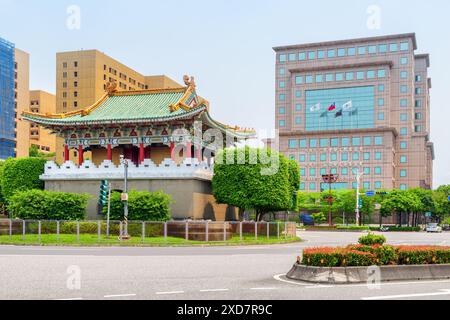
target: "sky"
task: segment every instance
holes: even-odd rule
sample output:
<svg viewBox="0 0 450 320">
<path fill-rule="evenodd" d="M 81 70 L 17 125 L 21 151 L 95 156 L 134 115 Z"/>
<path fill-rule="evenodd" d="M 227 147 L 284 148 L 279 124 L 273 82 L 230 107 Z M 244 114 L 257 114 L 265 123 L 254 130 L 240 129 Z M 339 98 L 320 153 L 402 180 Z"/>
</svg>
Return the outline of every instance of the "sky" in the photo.
<svg viewBox="0 0 450 320">
<path fill-rule="evenodd" d="M 98 49 L 145 75 L 165 74 L 182 83 L 183 74 L 195 76 L 199 94 L 210 100 L 212 116 L 222 122 L 271 132 L 275 125 L 275 54 L 271 47 L 285 45 L 412 32 L 416 32 L 419 48 L 417 53 L 429 53 L 431 57 L 430 75 L 433 83 L 431 94 L 431 138 L 436 147 L 435 185 L 450 184 L 450 150 L 448 146 L 450 110 L 447 95 L 450 70 L 450 26 L 447 22 L 450 9 L 450 2 L 446 0 L 369 0 L 201 0 L 130 0 L 126 1 L 76 0 L 0 0 L 0 36 L 14 43 L 19 48 L 29 53 L 31 65 L 30 87 L 55 93 L 55 52 L 85 49 Z M 374 7 L 379 18 L 376 24 L 367 24 L 374 16 Z M 74 19 L 79 11 L 79 19 Z"/>
</svg>

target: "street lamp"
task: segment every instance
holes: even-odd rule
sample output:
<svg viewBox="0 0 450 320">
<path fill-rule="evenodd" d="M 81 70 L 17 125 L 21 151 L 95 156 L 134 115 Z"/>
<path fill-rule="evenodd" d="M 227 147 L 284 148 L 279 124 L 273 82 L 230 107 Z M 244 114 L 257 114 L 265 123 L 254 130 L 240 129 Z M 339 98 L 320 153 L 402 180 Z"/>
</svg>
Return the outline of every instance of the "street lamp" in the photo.
<svg viewBox="0 0 450 320">
<path fill-rule="evenodd" d="M 332 191 L 332 184 L 337 182 L 340 176 L 332 174 L 328 174 L 326 175 L 322 175 L 322 180 L 323 178 L 324 183 L 328 184 L 329 188 L 329 198 L 328 196 L 329 212 L 328 221 L 330 226 L 334 225 L 333 224 L 332 217 L 332 206 L 333 202 Z"/>
<path fill-rule="evenodd" d="M 124 191 L 122 194 L 121 198 L 124 204 L 124 228 L 123 233 L 121 236 L 120 240 L 129 240 L 130 238 L 129 234 L 128 233 L 128 173 L 129 161 L 122 155 L 121 154 L 120 159 L 121 164 L 123 164 L 124 168 Z"/>
<path fill-rule="evenodd" d="M 358 169 L 356 173 L 356 180 L 357 184 L 356 193 L 356 225 L 358 226 L 360 223 L 360 217 L 361 219 L 360 212 L 360 183 L 361 179 L 364 175 L 364 172 Z"/>
</svg>

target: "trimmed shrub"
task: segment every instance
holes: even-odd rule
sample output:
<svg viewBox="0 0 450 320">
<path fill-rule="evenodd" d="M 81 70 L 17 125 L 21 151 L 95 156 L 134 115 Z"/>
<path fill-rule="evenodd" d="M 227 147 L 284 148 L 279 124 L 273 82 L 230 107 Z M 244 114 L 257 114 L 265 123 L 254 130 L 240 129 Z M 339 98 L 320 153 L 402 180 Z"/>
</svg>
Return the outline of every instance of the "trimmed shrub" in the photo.
<svg viewBox="0 0 450 320">
<path fill-rule="evenodd" d="M 337 229 L 339 230 L 346 231 L 344 230 L 353 231 L 370 231 L 370 228 L 366 226 L 337 226 Z"/>
<path fill-rule="evenodd" d="M 369 234 L 369 235 L 361 237 L 359 240 L 359 244 L 367 246 L 380 245 L 381 245 L 385 244 L 387 240 L 386 239 L 384 236 L 380 235 Z"/>
<path fill-rule="evenodd" d="M 16 192 L 9 200 L 9 204 L 8 208 L 13 218 L 27 220 L 83 220 L 86 215 L 86 209 L 89 196 L 82 194 L 76 194 L 56 192 L 52 192 L 40 190 L 31 190 L 27 191 Z"/>
<path fill-rule="evenodd" d="M 394 265 L 398 262 L 398 257 L 397 250 L 392 246 L 375 245 L 371 246 L 365 245 L 352 245 L 347 248 L 349 249 L 364 252 L 368 252 L 374 255 L 374 264 L 379 265 Z"/>
<path fill-rule="evenodd" d="M 5 161 L 2 169 L 1 182 L 0 180 L 3 197 L 9 202 L 9 200 L 16 192 L 37 189 L 44 189 L 44 183 L 39 178 L 44 172 L 46 160 L 37 158 L 25 158 L 23 159 L 9 159 Z"/>
<path fill-rule="evenodd" d="M 162 192 L 131 191 L 129 194 L 128 208 L 129 212 L 128 221 L 167 221 L 171 219 L 170 210 L 170 205 L 172 201 L 170 196 Z M 113 220 L 123 220 L 123 203 L 121 200 L 121 194 L 115 191 L 111 196 L 111 213 L 110 218 Z M 104 212 L 106 215 L 107 209 L 105 206 Z"/>
<path fill-rule="evenodd" d="M 357 266 L 369 266 L 373 265 L 374 257 L 372 253 L 353 250 L 348 248 L 319 248 L 315 249 L 308 249 L 304 250 L 303 255 L 303 264 L 308 266 L 325 267 Z"/>
<path fill-rule="evenodd" d="M 421 227 L 403 227 L 391 226 L 387 226 L 388 230 L 387 232 L 418 232 L 422 231 Z M 381 231 L 380 227 L 371 227 L 370 230 L 373 231 Z"/>
<path fill-rule="evenodd" d="M 407 265 L 430 264 L 450 264 L 450 247 L 419 246 L 399 246 L 398 249 L 399 260 L 399 264 Z"/>
</svg>

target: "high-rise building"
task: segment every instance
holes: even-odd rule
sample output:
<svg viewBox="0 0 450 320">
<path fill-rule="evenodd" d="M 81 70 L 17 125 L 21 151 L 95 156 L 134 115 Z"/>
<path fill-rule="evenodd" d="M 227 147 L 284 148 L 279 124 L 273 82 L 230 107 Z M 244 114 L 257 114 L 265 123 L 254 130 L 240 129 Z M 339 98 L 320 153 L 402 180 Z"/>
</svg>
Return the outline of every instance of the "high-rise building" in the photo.
<svg viewBox="0 0 450 320">
<path fill-rule="evenodd" d="M 56 58 L 56 113 L 69 113 L 73 111 L 79 111 L 92 105 L 104 96 L 108 82 L 117 82 L 117 88 L 121 91 L 133 91 L 160 88 L 180 88 L 181 85 L 169 78 L 163 75 L 159 76 L 145 76 L 101 52 L 96 50 L 78 51 L 57 53 Z M 63 154 L 63 143 L 62 139 L 58 138 L 57 143 L 57 162 L 62 163 L 64 159 Z M 75 160 L 78 156 L 76 151 L 71 151 L 70 159 Z M 91 157 L 88 151 L 86 158 Z"/>
<path fill-rule="evenodd" d="M 0 159 L 3 160 L 15 156 L 15 125 L 14 127 L 15 119 L 15 95 L 14 91 L 15 81 L 15 70 L 14 53 L 15 47 L 12 43 L 0 38 Z"/>
<path fill-rule="evenodd" d="M 363 173 L 360 187 L 366 190 L 424 188 L 432 188 L 434 146 L 430 139 L 430 98 L 431 81 L 428 77 L 430 59 L 428 54 L 416 54 L 417 46 L 415 33 L 358 39 L 286 46 L 274 48 L 276 55 L 276 126 L 280 135 L 280 151 L 300 163 L 302 179 L 301 190 L 314 192 L 327 189 L 328 185 L 323 182 L 322 175 L 337 174 L 339 179 L 332 187 L 338 189 L 357 189 L 356 176 Z"/>
<path fill-rule="evenodd" d="M 35 146 L 39 152 L 46 154 L 55 153 L 56 151 L 56 136 L 49 131 L 35 124 L 30 124 L 30 135 L 29 133 L 30 147 Z M 30 106 L 29 111 L 33 113 L 42 114 L 51 114 L 56 113 L 56 99 L 55 95 L 49 93 L 44 91 L 39 90 L 30 91 Z"/>
<path fill-rule="evenodd" d="M 20 115 L 23 111 L 27 111 L 29 104 L 29 56 L 27 53 L 15 48 L 14 44 L 0 38 L 0 159 L 6 159 L 10 157 L 24 157 L 28 156 L 29 150 L 29 123 L 21 120 Z"/>
</svg>

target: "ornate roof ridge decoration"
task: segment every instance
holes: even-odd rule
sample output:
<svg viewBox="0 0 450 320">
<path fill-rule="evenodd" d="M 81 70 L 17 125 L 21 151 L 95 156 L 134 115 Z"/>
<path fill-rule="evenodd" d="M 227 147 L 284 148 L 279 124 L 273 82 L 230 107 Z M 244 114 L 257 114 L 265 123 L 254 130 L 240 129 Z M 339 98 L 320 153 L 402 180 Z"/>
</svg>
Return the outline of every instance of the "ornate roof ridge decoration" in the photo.
<svg viewBox="0 0 450 320">
<path fill-rule="evenodd" d="M 170 105 L 169 109 L 171 113 L 178 111 L 180 108 L 187 112 L 195 109 L 200 106 L 204 105 L 209 109 L 209 103 L 204 99 L 198 96 L 196 92 L 196 83 L 194 77 L 189 77 L 188 75 L 184 75 L 183 80 L 186 86 L 186 90 L 184 94 L 177 103 Z M 193 99 L 190 101 L 187 100 L 193 96 Z"/>
</svg>

